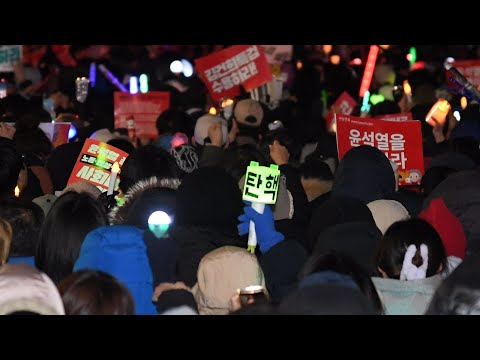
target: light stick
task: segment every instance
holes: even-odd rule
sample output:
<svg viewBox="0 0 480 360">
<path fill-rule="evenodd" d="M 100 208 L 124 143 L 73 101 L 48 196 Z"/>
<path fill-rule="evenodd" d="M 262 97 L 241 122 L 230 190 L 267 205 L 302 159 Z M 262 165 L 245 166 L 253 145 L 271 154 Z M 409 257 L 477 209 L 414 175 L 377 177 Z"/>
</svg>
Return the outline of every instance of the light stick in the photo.
<svg viewBox="0 0 480 360">
<path fill-rule="evenodd" d="M 101 63 L 98 67 L 99 69 L 106 78 L 110 81 L 112 85 L 116 86 L 120 91 L 124 92 L 128 92 L 128 91 L 122 83 L 102 64 Z"/>
<path fill-rule="evenodd" d="M 251 161 L 249 166 L 247 168 L 243 193 L 242 200 L 250 201 L 253 209 L 260 213 L 264 213 L 265 204 L 275 204 L 278 192 L 280 177 L 280 171 L 277 165 L 271 163 L 270 167 L 263 166 L 259 166 L 258 162 Z M 257 242 L 257 241 L 254 221 L 250 221 L 249 228 L 248 246 L 247 250 L 254 254 Z"/>
<path fill-rule="evenodd" d="M 146 74 L 141 74 L 139 78 L 140 87 L 140 91 L 143 93 L 147 93 L 149 91 L 148 82 L 148 78 Z"/>
<path fill-rule="evenodd" d="M 107 192 L 107 196 L 113 194 L 117 176 L 120 169 L 118 162 L 115 162 L 113 166 L 112 167 L 110 178 L 109 185 Z"/>
<path fill-rule="evenodd" d="M 90 84 L 92 88 L 95 86 L 96 80 L 96 63 L 94 62 L 93 61 L 90 65 L 89 76 Z"/>
<path fill-rule="evenodd" d="M 369 90 L 374 71 L 379 49 L 378 45 L 371 45 L 370 48 L 368 57 L 363 76 L 359 93 L 359 97 L 363 98 L 367 90 Z"/>
<path fill-rule="evenodd" d="M 169 215 L 163 211 L 155 211 L 149 216 L 148 221 L 149 230 L 158 238 L 163 237 L 168 230 L 170 225 L 172 221 Z"/>
<path fill-rule="evenodd" d="M 138 93 L 138 78 L 135 76 L 130 76 L 129 83 L 129 90 L 131 94 L 135 94 Z"/>
</svg>

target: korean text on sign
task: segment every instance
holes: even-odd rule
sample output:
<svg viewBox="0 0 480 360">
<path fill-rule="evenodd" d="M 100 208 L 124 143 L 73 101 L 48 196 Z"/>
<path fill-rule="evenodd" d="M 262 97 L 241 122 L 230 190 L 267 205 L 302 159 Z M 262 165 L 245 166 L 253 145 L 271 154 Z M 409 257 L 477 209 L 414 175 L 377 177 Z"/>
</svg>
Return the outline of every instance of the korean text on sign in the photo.
<svg viewBox="0 0 480 360">
<path fill-rule="evenodd" d="M 128 154 L 121 150 L 105 143 L 90 139 L 87 139 L 78 158 L 69 180 L 68 184 L 80 181 L 86 181 L 93 184 L 102 191 L 107 191 L 109 185 L 111 169 L 114 163 L 118 162 L 120 167 L 122 166 L 128 156 Z M 115 189 L 118 187 L 119 178 L 118 177 Z"/>
<path fill-rule="evenodd" d="M 243 195 L 243 199 L 249 201 L 267 204 L 273 204 L 276 202 L 279 185 L 280 174 L 280 170 L 278 170 L 278 166 L 273 164 L 268 167 L 258 165 L 259 162 L 251 161 L 249 166 L 247 168 L 247 172 L 245 177 L 245 181 Z"/>
<path fill-rule="evenodd" d="M 262 53 L 257 45 L 236 45 L 199 59 L 195 60 L 195 64 L 200 74 L 207 86 L 214 100 L 219 100 L 224 97 L 235 96 L 239 95 L 239 86 L 242 85 L 247 92 L 271 80 L 272 75 L 264 54 Z"/>
<path fill-rule="evenodd" d="M 387 157 L 398 165 L 399 171 L 403 174 L 414 172 L 422 175 L 424 170 L 423 157 L 423 151 L 421 131 L 421 125 L 419 121 L 392 121 L 376 119 L 370 119 L 338 114 L 337 115 L 337 138 L 339 159 L 341 159 L 348 150 L 363 145 L 375 147 L 382 151 Z M 407 175 L 401 179 L 400 185 L 405 185 L 409 184 Z"/>
</svg>

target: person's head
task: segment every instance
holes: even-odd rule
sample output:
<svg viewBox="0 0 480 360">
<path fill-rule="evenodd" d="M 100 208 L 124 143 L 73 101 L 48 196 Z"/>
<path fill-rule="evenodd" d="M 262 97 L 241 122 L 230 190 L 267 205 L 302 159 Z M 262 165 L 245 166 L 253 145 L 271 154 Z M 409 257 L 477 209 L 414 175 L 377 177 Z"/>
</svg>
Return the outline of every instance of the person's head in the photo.
<svg viewBox="0 0 480 360">
<path fill-rule="evenodd" d="M 231 297 L 236 293 L 237 289 L 241 289 L 253 285 L 259 285 L 265 287 L 265 281 L 263 273 L 256 257 L 245 249 L 233 246 L 223 246 L 212 251 L 205 255 L 200 262 L 198 269 L 198 281 L 192 290 L 197 303 L 200 314 L 221 315 L 225 315 L 229 313 L 229 305 Z"/>
<path fill-rule="evenodd" d="M 175 178 L 178 176 L 179 170 L 174 158 L 165 150 L 152 145 L 148 145 L 135 149 L 127 158 L 122 167 L 119 186 L 123 193 L 127 192 L 129 188 L 137 182 L 154 176 L 161 179 L 164 178 Z"/>
<path fill-rule="evenodd" d="M 445 248 L 439 235 L 435 229 L 427 222 L 421 219 L 415 218 L 397 222 L 391 225 L 383 236 L 377 248 L 376 261 L 377 270 L 381 273 L 384 278 L 400 279 L 400 275 L 402 271 L 407 250 L 411 245 L 415 246 L 416 250 L 409 266 L 413 265 L 417 267 L 421 267 L 426 258 L 421 252 L 421 246 L 424 245 L 428 248 L 428 266 L 426 270 L 426 277 L 430 277 L 445 270 L 447 258 Z"/>
<path fill-rule="evenodd" d="M 107 216 L 101 203 L 88 194 L 72 192 L 67 192 L 56 200 L 46 218 L 41 228 L 39 238 L 35 259 L 35 265 L 41 270 L 51 277 L 56 284 L 72 272 L 73 266 L 79 255 L 82 244 L 87 234 L 92 230 L 108 224 Z"/>
<path fill-rule="evenodd" d="M 299 287 L 303 287 L 316 284 L 335 283 L 360 290 L 368 299 L 379 314 L 383 314 L 383 305 L 374 285 L 371 279 L 370 274 L 363 266 L 359 264 L 350 256 L 338 251 L 329 251 L 325 252 L 319 251 L 315 251 L 306 261 L 299 275 L 300 278 Z"/>
<path fill-rule="evenodd" d="M 175 108 L 171 108 L 166 110 L 160 114 L 157 118 L 156 123 L 156 127 L 159 135 L 163 135 L 168 134 L 172 135 L 178 132 L 184 132 L 189 126 L 190 120 L 187 114 L 183 111 Z"/>
<path fill-rule="evenodd" d="M 56 286 L 46 274 L 31 266 L 26 264 L 12 264 L 8 263 L 0 268 L 0 315 L 14 315 L 18 314 L 41 315 L 65 315 L 65 312 L 61 297 Z"/>
<path fill-rule="evenodd" d="M 196 170 L 190 174 L 187 174 L 178 188 L 177 195 L 176 221 L 178 226 L 196 226 L 223 229 L 229 231 L 236 231 L 238 221 L 237 218 L 242 213 L 243 207 L 242 196 L 238 185 L 232 177 L 221 168 L 217 167 L 204 167 Z"/>
<path fill-rule="evenodd" d="M 65 309 L 66 315 L 134 315 L 134 302 L 129 290 L 121 282 L 111 275 L 102 271 L 94 270 L 80 270 L 64 278 L 58 285 L 58 289 L 62 297 Z"/>
<path fill-rule="evenodd" d="M 10 249 L 12 238 L 12 229 L 9 223 L 5 220 L 1 218 L 0 219 L 0 266 L 3 266 L 6 262 L 9 256 Z"/>
<path fill-rule="evenodd" d="M 205 146 L 205 141 L 209 139 L 208 131 L 211 125 L 215 123 L 222 123 L 222 145 L 226 143 L 228 139 L 228 129 L 227 122 L 223 118 L 209 114 L 207 114 L 198 118 L 195 125 L 194 132 L 194 137 L 192 138 L 192 142 L 196 147 L 200 147 Z"/>
<path fill-rule="evenodd" d="M 33 155 L 43 160 L 52 152 L 53 146 L 51 142 L 45 133 L 41 129 L 37 128 L 37 129 L 28 130 L 23 132 L 16 131 L 13 139 L 15 143 L 15 146 L 18 152 L 22 154 L 27 155 L 27 161 L 28 163 L 29 156 Z"/>
<path fill-rule="evenodd" d="M 115 138 L 108 141 L 107 140 L 107 144 L 111 145 L 127 153 L 128 154 L 132 153 L 135 149 L 135 147 L 130 140 L 128 140 L 124 138 Z"/>
<path fill-rule="evenodd" d="M 424 315 L 476 315 L 480 314 L 480 256 L 476 254 L 467 257 L 442 283 L 437 289 Z"/>
<path fill-rule="evenodd" d="M 222 166 L 233 178 L 239 181 L 241 177 L 245 175 L 246 168 L 248 167 L 251 161 L 255 161 L 259 163 L 260 166 L 268 166 L 269 162 L 267 157 L 255 146 L 251 144 L 246 144 L 234 147 L 229 147 L 225 153 L 225 156 L 223 161 Z"/>
<path fill-rule="evenodd" d="M 179 175 L 184 175 L 192 172 L 198 168 L 199 159 L 196 151 L 194 147 L 190 145 L 186 144 L 182 144 L 182 145 L 171 148 L 170 153 L 176 161 L 177 165 L 181 171 Z"/>
<path fill-rule="evenodd" d="M 409 213 L 403 205 L 397 201 L 393 200 L 388 200 L 383 199 L 379 200 L 376 200 L 367 204 L 368 207 L 372 213 L 374 219 L 377 226 L 384 235 L 389 226 L 398 221 L 403 220 L 411 218 L 410 217 Z"/>
<path fill-rule="evenodd" d="M 12 237 L 9 256 L 12 257 L 34 257 L 39 235 L 40 228 L 44 220 L 44 215 L 43 211 L 39 206 L 32 202 L 29 202 L 17 199 L 0 200 L 0 217 L 7 221 L 10 225 L 12 229 Z"/>
<path fill-rule="evenodd" d="M 449 167 L 443 166 L 435 166 L 426 170 L 424 175 L 421 180 L 420 187 L 421 190 L 424 195 L 427 196 L 444 180 L 451 174 L 456 172 L 456 170 Z"/>
<path fill-rule="evenodd" d="M 376 148 L 370 146 L 362 145 L 351 149 L 343 156 L 335 173 L 332 189 L 332 196 L 350 196 L 362 200 L 366 203 L 379 199 L 385 198 L 395 192 L 395 179 L 390 162 L 383 152 Z"/>
<path fill-rule="evenodd" d="M 299 168 L 299 174 L 301 178 L 301 182 L 308 199 L 310 202 L 319 196 L 330 191 L 333 184 L 333 175 L 331 170 L 327 163 L 319 159 L 312 159 L 304 162 Z"/>
<path fill-rule="evenodd" d="M 15 148 L 12 141 L 5 140 L 0 142 L 0 194 L 13 196 L 15 187 L 17 186 L 17 184 L 20 172 L 22 170 L 24 163 L 21 155 Z"/>
<path fill-rule="evenodd" d="M 370 114 L 373 117 L 377 117 L 383 115 L 392 114 L 396 114 L 401 112 L 399 105 L 395 102 L 391 100 L 386 100 L 384 101 L 376 104 L 371 107 Z"/>
<path fill-rule="evenodd" d="M 256 141 L 259 141 L 260 130 L 263 118 L 264 118 L 264 111 L 261 105 L 258 101 L 251 99 L 243 99 L 238 102 L 235 106 L 234 111 L 234 118 L 238 127 L 238 138 L 243 136 L 252 138 Z"/>
</svg>

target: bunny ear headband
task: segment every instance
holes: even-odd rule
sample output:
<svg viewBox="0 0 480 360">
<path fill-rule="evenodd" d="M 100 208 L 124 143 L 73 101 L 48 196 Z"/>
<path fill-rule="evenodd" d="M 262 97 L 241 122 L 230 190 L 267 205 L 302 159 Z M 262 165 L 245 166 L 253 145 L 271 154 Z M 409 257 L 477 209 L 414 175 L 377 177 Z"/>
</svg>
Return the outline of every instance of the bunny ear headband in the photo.
<svg viewBox="0 0 480 360">
<path fill-rule="evenodd" d="M 400 280 L 410 280 L 425 279 L 427 271 L 428 265 L 428 248 L 425 244 L 421 244 L 420 249 L 420 254 L 422 258 L 423 262 L 420 267 L 415 266 L 412 262 L 412 260 L 415 255 L 417 251 L 416 245 L 411 244 L 407 249 L 405 255 L 401 272 L 400 276 Z"/>
</svg>

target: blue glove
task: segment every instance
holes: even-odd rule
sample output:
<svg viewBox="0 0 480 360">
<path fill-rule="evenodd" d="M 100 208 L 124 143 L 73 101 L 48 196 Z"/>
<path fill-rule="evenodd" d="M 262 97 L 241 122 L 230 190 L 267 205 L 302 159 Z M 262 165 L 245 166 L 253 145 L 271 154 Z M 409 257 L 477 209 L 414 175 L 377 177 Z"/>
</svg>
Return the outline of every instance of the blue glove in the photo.
<svg viewBox="0 0 480 360">
<path fill-rule="evenodd" d="M 269 206 L 265 204 L 265 208 L 263 214 L 259 213 L 250 206 L 244 207 L 244 214 L 241 214 L 237 219 L 241 222 L 238 226 L 239 235 L 243 235 L 249 233 L 249 225 L 250 221 L 254 221 L 257 240 L 259 246 L 262 253 L 265 253 L 275 245 L 284 240 L 284 235 L 276 231 L 275 227 L 273 214 Z M 251 204 L 246 202 L 248 206 Z"/>
</svg>

